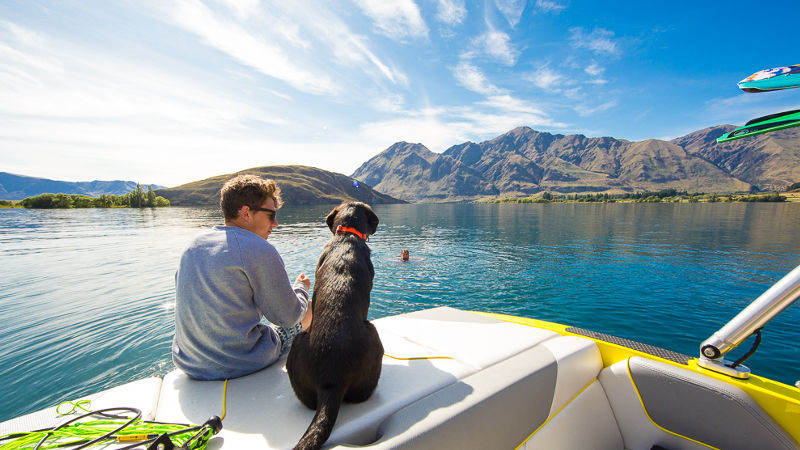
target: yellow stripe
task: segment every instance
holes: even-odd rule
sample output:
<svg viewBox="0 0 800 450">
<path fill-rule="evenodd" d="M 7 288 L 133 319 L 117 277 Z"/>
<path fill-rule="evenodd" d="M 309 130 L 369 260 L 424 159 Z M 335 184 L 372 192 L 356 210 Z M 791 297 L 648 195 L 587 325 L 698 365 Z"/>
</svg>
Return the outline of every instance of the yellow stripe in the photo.
<svg viewBox="0 0 800 450">
<path fill-rule="evenodd" d="M 590 382 L 577 392 L 575 395 L 553 414 L 549 417 L 538 427 L 520 444 L 515 448 L 515 450 L 519 449 L 529 440 L 541 429 L 547 424 L 555 417 L 568 405 L 583 392 L 593 383 L 598 380 L 594 377 Z"/>
<path fill-rule="evenodd" d="M 627 372 L 640 403 L 645 414 L 652 424 L 663 431 L 667 433 L 690 441 L 712 449 L 719 450 L 719 449 L 715 447 L 669 430 L 661 426 L 654 421 L 649 414 L 644 404 L 643 400 L 639 391 L 633 379 L 630 369 L 630 358 L 626 363 Z"/>
<path fill-rule="evenodd" d="M 437 359 L 452 359 L 454 358 L 443 356 L 439 356 L 417 357 L 406 357 L 408 358 L 401 357 L 397 357 L 390 355 L 384 353 L 384 356 L 397 360 L 416 360 Z"/>
</svg>

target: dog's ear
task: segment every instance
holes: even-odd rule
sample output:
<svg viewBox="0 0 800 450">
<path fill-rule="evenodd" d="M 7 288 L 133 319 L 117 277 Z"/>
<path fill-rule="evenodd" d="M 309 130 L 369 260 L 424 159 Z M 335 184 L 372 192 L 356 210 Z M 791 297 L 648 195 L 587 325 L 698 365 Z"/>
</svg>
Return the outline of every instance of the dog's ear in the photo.
<svg viewBox="0 0 800 450">
<path fill-rule="evenodd" d="M 368 205 L 366 208 L 366 212 L 369 229 L 368 234 L 371 235 L 376 233 L 378 227 L 379 221 L 378 217 Z"/>
<path fill-rule="evenodd" d="M 335 232 L 333 227 L 335 218 L 338 213 L 340 209 L 341 205 L 336 207 L 327 215 L 326 222 L 331 232 Z"/>
</svg>

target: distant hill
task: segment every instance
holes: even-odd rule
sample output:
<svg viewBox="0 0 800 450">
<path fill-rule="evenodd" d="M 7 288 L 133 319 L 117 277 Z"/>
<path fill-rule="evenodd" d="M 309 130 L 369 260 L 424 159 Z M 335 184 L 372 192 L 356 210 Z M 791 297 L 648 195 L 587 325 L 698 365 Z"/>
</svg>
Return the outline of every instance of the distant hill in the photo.
<svg viewBox="0 0 800 450">
<path fill-rule="evenodd" d="M 671 141 L 649 140 L 634 142 L 607 137 L 589 138 L 582 135 L 564 135 L 539 132 L 527 127 L 519 127 L 493 139 L 479 143 L 468 142 L 454 146 L 439 154 L 432 152 L 423 145 L 398 142 L 363 164 L 352 175 L 384 193 L 410 201 L 458 201 L 492 197 L 517 197 L 528 196 L 544 191 L 565 193 L 596 192 L 616 193 L 650 191 L 674 188 L 691 192 L 725 193 L 761 190 L 782 189 L 800 179 L 800 129 L 790 129 L 716 145 L 716 138 L 735 127 L 726 125 L 701 130 Z"/>
<path fill-rule="evenodd" d="M 738 179 L 756 186 L 762 190 L 782 190 L 794 183 L 800 181 L 800 128 L 793 128 L 717 144 L 716 139 L 723 134 L 731 131 L 736 128 L 730 124 L 697 131 L 671 141 L 685 149 L 689 154 L 703 158 Z"/>
<path fill-rule="evenodd" d="M 171 188 L 157 190 L 155 194 L 167 198 L 172 206 L 215 206 L 219 204 L 219 192 L 225 181 L 239 174 L 252 174 L 275 180 L 281 190 L 281 197 L 286 205 L 337 204 L 346 201 L 360 201 L 370 204 L 393 203 L 404 203 L 403 201 L 378 192 L 359 179 L 358 188 L 354 184 L 354 179 L 344 175 L 306 166 L 268 166 L 248 169 L 235 173 L 221 175 Z"/>
<path fill-rule="evenodd" d="M 136 189 L 136 182 L 119 180 L 107 181 L 69 182 L 13 174 L 0 171 L 0 199 L 7 200 L 18 200 L 46 193 L 79 194 L 97 198 L 103 194 L 110 195 L 124 195 Z M 155 190 L 163 186 L 152 185 Z"/>
</svg>

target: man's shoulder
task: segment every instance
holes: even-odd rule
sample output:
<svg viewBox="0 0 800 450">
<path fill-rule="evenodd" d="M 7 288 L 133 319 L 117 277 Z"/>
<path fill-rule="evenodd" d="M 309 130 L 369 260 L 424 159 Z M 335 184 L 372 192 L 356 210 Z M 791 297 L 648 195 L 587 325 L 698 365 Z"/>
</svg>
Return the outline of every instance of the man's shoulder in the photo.
<svg viewBox="0 0 800 450">
<path fill-rule="evenodd" d="M 252 232 L 235 226 L 217 226 L 212 229 L 217 239 L 225 239 L 229 245 L 236 245 L 241 253 L 247 255 L 268 256 L 277 255 L 277 251 L 275 247 L 266 240 Z"/>
</svg>

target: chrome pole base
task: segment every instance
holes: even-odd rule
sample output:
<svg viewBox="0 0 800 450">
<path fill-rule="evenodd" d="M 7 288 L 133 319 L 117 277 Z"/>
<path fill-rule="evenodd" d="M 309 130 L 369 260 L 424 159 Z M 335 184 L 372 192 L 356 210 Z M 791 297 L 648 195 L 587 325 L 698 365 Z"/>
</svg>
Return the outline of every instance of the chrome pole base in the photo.
<svg viewBox="0 0 800 450">
<path fill-rule="evenodd" d="M 746 366 L 740 364 L 735 369 L 725 364 L 725 358 L 711 359 L 701 356 L 697 362 L 698 366 L 739 379 L 748 379 L 751 373 L 750 369 Z"/>
</svg>

